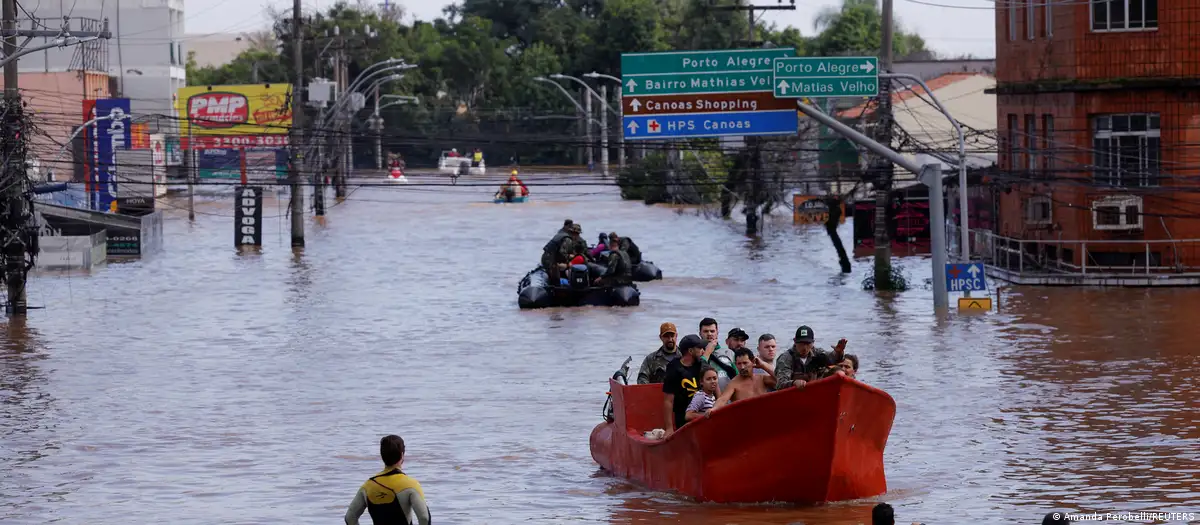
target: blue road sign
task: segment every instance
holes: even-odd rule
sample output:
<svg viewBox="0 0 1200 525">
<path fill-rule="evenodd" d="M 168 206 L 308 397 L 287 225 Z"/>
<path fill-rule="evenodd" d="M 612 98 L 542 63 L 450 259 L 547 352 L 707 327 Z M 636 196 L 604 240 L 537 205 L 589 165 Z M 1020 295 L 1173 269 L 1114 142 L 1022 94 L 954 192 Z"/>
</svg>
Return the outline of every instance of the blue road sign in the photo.
<svg viewBox="0 0 1200 525">
<path fill-rule="evenodd" d="M 954 264 L 946 264 L 946 282 L 948 291 L 953 292 L 987 291 L 985 270 L 981 263 L 956 263 Z"/>
<path fill-rule="evenodd" d="M 623 121 L 624 140 L 647 140 L 752 135 L 776 135 L 797 133 L 798 123 L 797 111 L 789 109 L 773 111 L 660 115 L 625 116 Z"/>
</svg>

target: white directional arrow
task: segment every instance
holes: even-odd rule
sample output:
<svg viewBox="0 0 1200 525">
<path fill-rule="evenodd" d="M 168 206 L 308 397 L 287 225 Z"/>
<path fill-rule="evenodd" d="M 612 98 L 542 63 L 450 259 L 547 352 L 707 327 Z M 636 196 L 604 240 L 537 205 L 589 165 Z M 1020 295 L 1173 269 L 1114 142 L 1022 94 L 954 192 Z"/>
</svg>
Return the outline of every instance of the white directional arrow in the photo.
<svg viewBox="0 0 1200 525">
<path fill-rule="evenodd" d="M 778 86 L 782 94 L 787 94 L 789 87 L 789 86 L 786 80 L 781 80 Z"/>
<path fill-rule="evenodd" d="M 973 264 L 969 266 L 967 271 L 972 277 L 974 279 L 978 278 L 979 270 L 977 266 Z"/>
<path fill-rule="evenodd" d="M 635 80 L 631 79 L 626 83 L 626 85 L 628 89 L 631 93 L 634 92 L 636 87 L 637 87 L 637 83 Z"/>
<path fill-rule="evenodd" d="M 639 127 L 637 123 L 638 122 L 630 122 L 627 126 L 630 131 L 631 136 L 632 135 L 636 135 L 637 131 Z"/>
<path fill-rule="evenodd" d="M 872 72 L 875 68 L 870 62 L 865 62 L 862 66 L 863 69 L 868 73 Z"/>
<path fill-rule="evenodd" d="M 632 100 L 630 104 L 633 112 L 638 112 L 640 108 L 641 104 L 636 98 Z"/>
</svg>

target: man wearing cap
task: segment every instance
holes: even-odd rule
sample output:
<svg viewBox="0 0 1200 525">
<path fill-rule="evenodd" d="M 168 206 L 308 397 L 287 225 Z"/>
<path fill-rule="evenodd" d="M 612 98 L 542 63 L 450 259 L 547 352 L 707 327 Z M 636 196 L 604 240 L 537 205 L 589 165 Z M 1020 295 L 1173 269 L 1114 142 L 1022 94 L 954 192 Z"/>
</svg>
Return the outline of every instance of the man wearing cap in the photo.
<svg viewBox="0 0 1200 525">
<path fill-rule="evenodd" d="M 569 252 L 572 245 L 570 238 L 571 231 L 575 225 L 571 219 L 566 219 L 563 226 L 544 247 L 541 262 L 542 267 L 546 270 L 549 284 L 553 286 L 558 286 L 560 282 L 560 264 L 570 260 L 568 256 L 563 255 L 564 249 Z"/>
<path fill-rule="evenodd" d="M 813 344 L 815 340 L 813 330 L 807 326 L 800 326 L 797 330 L 794 340 L 794 344 L 789 350 L 778 356 L 775 365 L 776 390 L 781 390 L 788 387 L 794 386 L 802 388 L 807 382 L 812 380 L 819 371 L 843 360 L 844 356 L 845 339 L 840 340 L 837 346 L 832 354 L 816 350 Z"/>
<path fill-rule="evenodd" d="M 588 250 L 587 242 L 581 237 L 582 233 L 582 228 L 580 224 L 574 222 L 568 230 L 569 236 L 563 244 L 561 252 L 563 257 L 566 261 L 570 261 L 576 254 L 586 254 Z"/>
<path fill-rule="evenodd" d="M 700 357 L 712 343 L 707 342 L 697 335 L 689 334 L 683 338 L 679 345 L 680 358 L 669 362 L 662 388 L 664 395 L 663 407 L 664 413 L 664 429 L 668 436 L 686 423 L 686 414 L 687 408 L 696 392 L 700 389 L 699 383 L 702 376 L 702 366 Z"/>
<path fill-rule="evenodd" d="M 660 337 L 661 344 L 660 348 L 645 357 L 639 371 L 637 378 L 637 384 L 662 383 L 666 375 L 666 371 L 669 364 L 680 357 L 676 347 L 676 328 L 674 324 L 669 322 L 665 322 L 660 325 Z"/>
</svg>

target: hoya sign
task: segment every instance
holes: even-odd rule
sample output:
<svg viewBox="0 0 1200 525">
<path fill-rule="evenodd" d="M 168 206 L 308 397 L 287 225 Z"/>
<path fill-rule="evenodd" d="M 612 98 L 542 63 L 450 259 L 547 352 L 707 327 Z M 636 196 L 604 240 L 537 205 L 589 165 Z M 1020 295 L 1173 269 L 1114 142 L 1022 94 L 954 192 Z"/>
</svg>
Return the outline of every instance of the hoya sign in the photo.
<svg viewBox="0 0 1200 525">
<path fill-rule="evenodd" d="M 262 213 L 263 191 L 261 186 L 238 186 L 235 191 L 235 246 L 262 246 Z"/>
<path fill-rule="evenodd" d="M 238 93 L 226 92 L 211 92 L 191 96 L 188 100 L 188 116 L 193 125 L 204 128 L 227 128 L 247 123 L 249 119 L 249 106 L 247 96 Z"/>
</svg>

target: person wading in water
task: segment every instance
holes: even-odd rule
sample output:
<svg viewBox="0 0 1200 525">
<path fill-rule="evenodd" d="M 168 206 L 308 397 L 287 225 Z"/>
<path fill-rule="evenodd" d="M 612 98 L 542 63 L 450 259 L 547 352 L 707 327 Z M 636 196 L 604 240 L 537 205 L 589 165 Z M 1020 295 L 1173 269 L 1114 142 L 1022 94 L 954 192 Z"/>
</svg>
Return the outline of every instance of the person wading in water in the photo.
<svg viewBox="0 0 1200 525">
<path fill-rule="evenodd" d="M 410 516 L 416 514 L 419 525 L 431 525 L 431 515 L 424 498 L 423 492 L 418 482 L 401 471 L 405 449 L 404 440 L 397 435 L 389 435 L 381 438 L 380 451 L 385 467 L 381 472 L 370 478 L 359 489 L 345 516 L 345 524 L 350 525 L 358 525 L 362 513 L 367 510 L 374 525 L 411 525 Z"/>
</svg>

